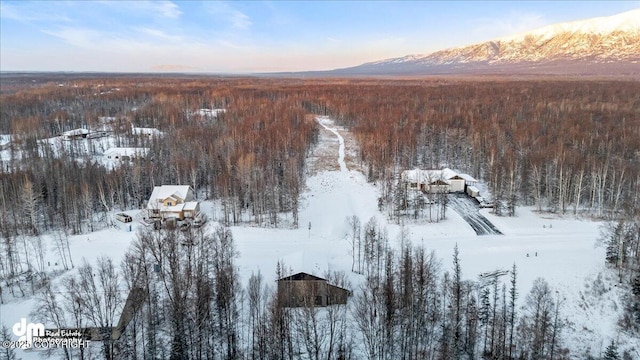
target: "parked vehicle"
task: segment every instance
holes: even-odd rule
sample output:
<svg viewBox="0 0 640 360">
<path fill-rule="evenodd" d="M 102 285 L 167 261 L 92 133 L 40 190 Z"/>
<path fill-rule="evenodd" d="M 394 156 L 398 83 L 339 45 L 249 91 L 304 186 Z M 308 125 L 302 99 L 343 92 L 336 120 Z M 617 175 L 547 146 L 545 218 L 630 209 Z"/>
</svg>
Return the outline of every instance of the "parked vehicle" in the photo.
<svg viewBox="0 0 640 360">
<path fill-rule="evenodd" d="M 480 208 L 492 208 L 494 207 L 493 202 L 488 201 L 484 198 L 480 196 L 475 197 L 474 198 L 478 203 Z"/>
<path fill-rule="evenodd" d="M 115 215 L 115 219 L 124 223 L 127 223 L 132 222 L 132 217 L 124 213 L 118 213 Z"/>
<path fill-rule="evenodd" d="M 203 215 L 199 215 L 195 217 L 193 221 L 193 226 L 196 228 L 203 226 L 206 222 L 207 220 L 205 216 Z"/>
</svg>

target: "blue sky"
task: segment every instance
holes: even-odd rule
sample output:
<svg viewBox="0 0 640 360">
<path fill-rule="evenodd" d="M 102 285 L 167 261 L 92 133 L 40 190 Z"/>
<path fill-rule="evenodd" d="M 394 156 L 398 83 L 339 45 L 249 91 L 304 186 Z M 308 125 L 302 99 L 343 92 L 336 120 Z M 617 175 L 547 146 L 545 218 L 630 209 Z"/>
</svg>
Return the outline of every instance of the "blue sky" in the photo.
<svg viewBox="0 0 640 360">
<path fill-rule="evenodd" d="M 479 1 L 328 1 L 71 1 L 1 1 L 0 6 L 0 71 L 89 71 L 140 72 L 174 70 L 225 73 L 319 70 L 353 66 L 366 62 L 413 54 L 423 54 L 450 47 L 466 45 L 530 30 L 553 23 L 612 15 L 640 7 L 640 1 L 568 1 L 512 1 L 483 2 Z"/>
</svg>

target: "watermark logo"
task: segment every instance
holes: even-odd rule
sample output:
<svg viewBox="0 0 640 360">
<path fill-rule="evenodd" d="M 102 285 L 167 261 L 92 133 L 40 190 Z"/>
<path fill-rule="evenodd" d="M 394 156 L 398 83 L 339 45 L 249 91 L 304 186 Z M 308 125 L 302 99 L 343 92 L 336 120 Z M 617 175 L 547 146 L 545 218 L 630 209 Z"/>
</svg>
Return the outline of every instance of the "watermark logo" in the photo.
<svg viewBox="0 0 640 360">
<path fill-rule="evenodd" d="M 14 334 L 18 337 L 17 341 L 21 348 L 24 349 L 29 348 L 33 342 L 34 338 L 44 337 L 45 333 L 45 326 L 41 323 L 27 323 L 26 318 L 21 318 L 20 321 L 13 325 L 12 329 Z"/>
<path fill-rule="evenodd" d="M 90 340 L 84 338 L 83 332 L 79 329 L 65 329 L 47 330 L 42 323 L 28 323 L 25 318 L 21 318 L 21 320 L 12 326 L 13 333 L 17 338 L 17 340 L 4 339 L 1 343 L 0 349 L 16 348 L 27 349 L 35 348 L 37 349 L 60 348 L 84 348 L 90 345 Z"/>
</svg>

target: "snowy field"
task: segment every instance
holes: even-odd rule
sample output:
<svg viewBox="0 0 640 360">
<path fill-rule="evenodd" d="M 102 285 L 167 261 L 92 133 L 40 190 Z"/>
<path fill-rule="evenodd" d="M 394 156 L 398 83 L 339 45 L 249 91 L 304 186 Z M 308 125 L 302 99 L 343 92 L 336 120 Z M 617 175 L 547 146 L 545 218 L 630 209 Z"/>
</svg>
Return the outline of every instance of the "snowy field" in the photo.
<svg viewBox="0 0 640 360">
<path fill-rule="evenodd" d="M 620 349 L 640 348 L 640 340 L 617 333 L 616 323 L 622 308 L 612 272 L 604 265 L 604 249 L 596 246 L 600 223 L 538 214 L 531 208 L 519 207 L 515 218 L 493 216 L 488 208 L 481 211 L 504 235 L 477 236 L 468 224 L 454 211 L 447 210 L 447 220 L 437 223 L 405 224 L 413 244 L 436 252 L 446 270 L 451 270 L 453 250 L 456 242 L 459 248 L 463 278 L 477 280 L 479 274 L 500 269 L 509 270 L 515 262 L 518 270 L 519 298 L 521 305 L 534 280 L 544 276 L 559 299 L 563 299 L 562 313 L 569 322 L 562 335 L 565 343 L 576 357 L 588 348 L 596 357 L 613 339 L 620 342 Z M 356 214 L 364 225 L 372 216 L 388 230 L 390 245 L 397 248 L 400 225 L 388 223 L 385 215 L 377 210 L 378 189 L 368 182 L 361 172 L 349 169 L 344 161 L 345 145 L 342 129 L 336 127 L 329 118 L 318 118 L 322 126 L 320 146 L 328 146 L 338 150 L 323 152 L 337 156 L 331 171 L 318 171 L 307 179 L 306 192 L 302 195 L 298 229 L 270 229 L 247 226 L 231 228 L 239 255 L 237 262 L 245 285 L 252 272 L 261 271 L 267 282 L 275 285 L 276 262 L 281 260 L 294 271 L 316 272 L 319 276 L 326 270 L 342 270 L 348 273 L 353 289 L 363 281 L 362 276 L 350 273 L 351 265 L 350 243 L 346 240 L 347 228 L 346 217 Z M 120 261 L 134 238 L 137 227 L 142 226 L 134 220 L 131 231 L 127 225 L 69 238 L 74 265 L 79 265 L 84 258 L 93 263 L 100 255 L 107 255 L 116 262 Z M 34 305 L 34 300 L 14 300 L 2 306 L 0 313 L 2 323 L 9 327 L 23 317 L 27 318 Z M 57 260 L 53 250 L 49 250 L 50 269 L 54 270 Z M 213 212 L 213 204 L 205 203 L 201 208 L 206 212 Z M 217 224 L 211 220 L 205 229 L 212 230 Z M 32 353 L 21 355 L 24 359 L 37 357 Z M 128 211 L 135 218 L 139 211 Z M 599 285 L 594 285 L 595 279 L 601 279 Z M 347 142 L 346 147 L 353 146 L 353 142 Z"/>
</svg>

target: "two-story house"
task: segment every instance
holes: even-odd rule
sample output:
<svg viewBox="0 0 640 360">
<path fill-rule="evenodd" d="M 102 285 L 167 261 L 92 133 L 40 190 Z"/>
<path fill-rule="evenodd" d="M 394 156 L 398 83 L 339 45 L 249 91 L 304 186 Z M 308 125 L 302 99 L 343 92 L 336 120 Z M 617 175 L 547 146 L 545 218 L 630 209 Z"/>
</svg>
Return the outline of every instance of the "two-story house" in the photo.
<svg viewBox="0 0 640 360">
<path fill-rule="evenodd" d="M 185 185 L 163 185 L 155 186 L 147 205 L 148 218 L 155 220 L 163 220 L 171 218 L 182 220 L 186 218 L 194 218 L 199 212 L 199 203 L 195 200 L 192 187 Z"/>
</svg>

